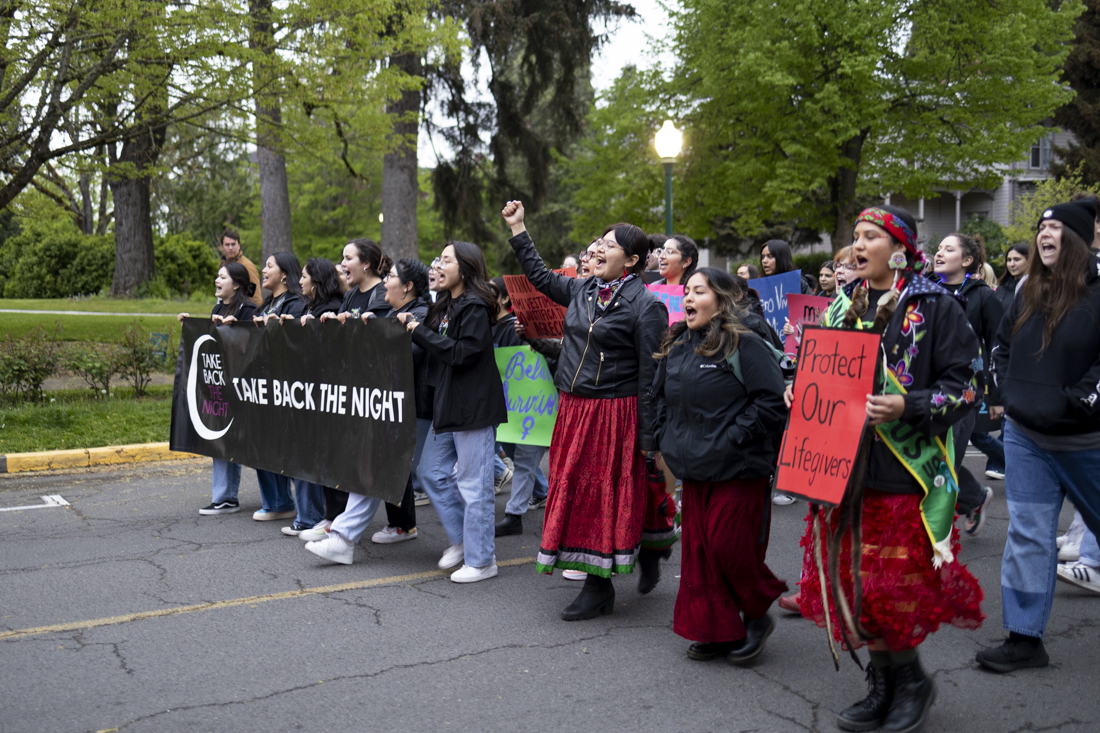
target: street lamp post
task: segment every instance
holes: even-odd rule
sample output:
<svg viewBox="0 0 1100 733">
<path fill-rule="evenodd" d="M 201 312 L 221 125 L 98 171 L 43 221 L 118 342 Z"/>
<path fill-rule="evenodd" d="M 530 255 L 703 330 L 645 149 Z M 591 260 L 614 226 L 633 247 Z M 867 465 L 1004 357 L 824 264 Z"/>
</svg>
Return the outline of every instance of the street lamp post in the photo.
<svg viewBox="0 0 1100 733">
<path fill-rule="evenodd" d="M 663 165 L 665 176 L 665 229 L 666 236 L 671 237 L 673 230 L 672 205 L 672 179 L 673 165 L 682 148 L 682 132 L 675 127 L 671 120 L 666 120 L 661 128 L 655 135 L 655 147 Z"/>
</svg>

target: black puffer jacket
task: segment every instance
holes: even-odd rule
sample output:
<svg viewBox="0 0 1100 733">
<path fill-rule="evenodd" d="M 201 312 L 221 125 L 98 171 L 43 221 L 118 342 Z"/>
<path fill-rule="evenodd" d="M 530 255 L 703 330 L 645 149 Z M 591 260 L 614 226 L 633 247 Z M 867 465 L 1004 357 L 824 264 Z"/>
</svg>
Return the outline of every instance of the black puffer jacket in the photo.
<svg viewBox="0 0 1100 733">
<path fill-rule="evenodd" d="M 987 375 L 991 362 L 991 354 L 1004 313 L 1002 303 L 992 288 L 986 282 L 970 277 L 954 292 L 965 299 L 964 312 L 981 345 L 983 364 L 983 383 L 987 387 L 986 402 L 990 405 L 1000 405 L 1000 399 L 992 379 Z M 944 285 L 945 289 L 953 292 L 954 286 Z"/>
<path fill-rule="evenodd" d="M 423 347 L 413 341 L 412 346 L 416 403 L 416 417 L 422 419 L 431 419 L 433 415 L 433 402 L 434 394 L 432 388 L 428 383 L 428 369 L 429 359 Z M 422 299 L 416 299 L 399 309 L 391 308 L 385 317 L 395 317 L 400 313 L 411 313 L 414 319 L 422 323 L 427 320 L 429 309 L 429 303 Z"/>
<path fill-rule="evenodd" d="M 652 354 L 657 351 L 668 328 L 667 308 L 646 288 L 643 278 L 632 277 L 620 287 L 606 309 L 602 310 L 597 306 L 597 294 L 601 281 L 595 277 L 582 280 L 558 275 L 547 269 L 527 231 L 511 238 L 510 242 L 525 273 L 536 289 L 567 309 L 563 331 L 564 337 L 554 384 L 561 390 L 580 397 L 604 399 L 638 396 L 638 426 L 640 447 L 645 450 L 656 450 L 656 443 L 652 432 L 653 414 L 649 393 L 656 367 Z"/>
<path fill-rule="evenodd" d="M 655 433 L 663 456 L 673 474 L 685 480 L 715 482 L 767 478 L 774 472 L 777 455 L 778 435 L 782 432 L 786 418 L 783 376 L 770 348 L 755 334 L 742 334 L 738 348 L 745 384 L 737 378 L 725 358 L 700 356 L 695 350 L 706 339 L 704 334 L 688 330 L 686 339 L 675 344 L 665 358 L 659 361 L 653 387 L 656 414 Z"/>
<path fill-rule="evenodd" d="M 239 321 L 251 321 L 257 310 L 255 304 L 250 300 L 243 300 L 232 307 L 223 302 L 217 303 L 212 310 L 212 316 L 233 316 Z"/>
<path fill-rule="evenodd" d="M 489 307 L 471 293 L 463 293 L 456 302 L 444 336 L 434 331 L 424 321 L 412 331 L 412 342 L 424 348 L 429 357 L 428 382 L 435 389 L 433 426 L 437 434 L 493 427 L 507 421 L 507 412 L 502 384 L 494 355 Z"/>
<path fill-rule="evenodd" d="M 1100 431 L 1100 261 L 1093 255 L 1086 280 L 1087 293 L 1063 319 L 1054 332 L 1050 344 L 1042 350 L 1042 341 L 1046 320 L 1045 314 L 1033 313 L 1013 337 L 1012 331 L 1023 305 L 1023 295 L 1019 293 L 1001 323 L 993 353 L 993 369 L 1007 415 L 1026 428 L 1045 435 L 1075 435 Z"/>
</svg>

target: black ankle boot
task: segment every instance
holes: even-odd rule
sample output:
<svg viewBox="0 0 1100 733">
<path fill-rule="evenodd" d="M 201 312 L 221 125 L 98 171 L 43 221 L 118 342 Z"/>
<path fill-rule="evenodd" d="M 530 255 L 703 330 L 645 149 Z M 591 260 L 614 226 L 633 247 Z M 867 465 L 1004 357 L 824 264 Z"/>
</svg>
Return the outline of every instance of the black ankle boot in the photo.
<svg viewBox="0 0 1100 733">
<path fill-rule="evenodd" d="M 561 614 L 562 619 L 566 621 L 584 620 L 593 618 L 599 615 L 610 615 L 613 611 L 615 593 L 611 579 L 589 574 L 579 595 Z"/>
<path fill-rule="evenodd" d="M 844 731 L 870 731 L 878 729 L 886 720 L 893 694 L 894 678 L 892 667 L 879 668 L 868 664 L 867 671 L 868 696 L 840 713 L 837 719 L 837 726 Z"/>
<path fill-rule="evenodd" d="M 648 594 L 656 587 L 660 579 L 660 559 L 669 559 L 671 555 L 671 548 L 659 549 L 653 549 L 642 547 L 639 553 L 638 564 L 640 571 L 638 590 L 639 594 Z"/>
<path fill-rule="evenodd" d="M 935 699 L 935 688 L 932 680 L 926 677 L 920 665 L 919 658 L 909 663 L 894 666 L 894 693 L 887 717 L 881 729 L 893 733 L 916 733 L 923 728 L 928 711 Z"/>
<path fill-rule="evenodd" d="M 774 620 L 769 614 L 765 614 L 755 619 L 745 619 L 746 635 L 745 639 L 733 647 L 727 657 L 730 662 L 736 664 L 745 664 L 756 658 L 762 652 L 766 640 L 774 630 L 776 625 Z"/>
<path fill-rule="evenodd" d="M 522 525 L 522 515 L 515 515 L 506 513 L 503 519 L 495 524 L 495 537 L 499 537 L 513 535 L 522 534 L 523 530 Z"/>
</svg>

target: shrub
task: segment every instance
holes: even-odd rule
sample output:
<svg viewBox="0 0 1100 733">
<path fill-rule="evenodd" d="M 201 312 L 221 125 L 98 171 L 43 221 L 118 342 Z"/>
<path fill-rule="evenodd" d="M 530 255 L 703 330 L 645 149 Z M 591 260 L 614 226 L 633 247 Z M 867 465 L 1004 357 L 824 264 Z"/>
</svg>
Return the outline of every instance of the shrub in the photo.
<svg viewBox="0 0 1100 733">
<path fill-rule="evenodd" d="M 207 293 L 213 292 L 213 281 L 217 275 L 220 259 L 208 245 L 190 238 L 186 235 L 182 234 L 158 238 L 154 248 L 157 278 L 172 293 L 187 296 L 198 290 Z"/>
<path fill-rule="evenodd" d="M 991 263 L 999 262 L 1003 256 L 1008 239 L 1003 228 L 998 223 L 979 214 L 973 214 L 964 224 L 961 228 L 962 233 L 973 235 L 979 235 L 985 244 L 986 258 Z"/>
<path fill-rule="evenodd" d="M 114 270 L 114 244 L 108 236 L 84 236 L 67 218 L 54 221 L 25 221 L 21 232 L 5 240 L 0 246 L 0 283 L 3 287 L 3 296 L 10 298 L 56 298 L 97 293 L 110 285 Z"/>
<path fill-rule="evenodd" d="M 805 276 L 807 274 L 812 276 L 816 282 L 822 265 L 826 262 L 831 261 L 834 256 L 834 252 L 814 252 L 794 256 L 793 261 L 796 269 L 800 269 Z"/>
<path fill-rule="evenodd" d="M 119 352 L 119 372 L 134 388 L 136 397 L 143 397 L 154 372 L 166 369 L 167 357 L 171 352 L 170 345 L 170 336 L 168 343 L 162 345 L 154 340 L 152 333 L 142 328 L 138 321 L 134 321 L 123 335 Z"/>
<path fill-rule="evenodd" d="M 89 385 L 96 397 L 105 399 L 110 393 L 110 382 L 119 372 L 122 365 L 118 346 L 107 344 L 76 343 L 69 346 L 64 353 L 63 364 L 66 369 L 79 376 Z"/>
<path fill-rule="evenodd" d="M 60 329 L 60 324 L 52 335 L 48 335 L 42 326 L 37 325 L 24 337 L 14 340 L 9 333 L 5 340 L 0 342 L 0 394 L 7 402 L 25 398 L 39 401 L 43 398 L 42 386 L 44 381 L 57 373 L 60 359 L 59 347 L 56 337 Z"/>
</svg>

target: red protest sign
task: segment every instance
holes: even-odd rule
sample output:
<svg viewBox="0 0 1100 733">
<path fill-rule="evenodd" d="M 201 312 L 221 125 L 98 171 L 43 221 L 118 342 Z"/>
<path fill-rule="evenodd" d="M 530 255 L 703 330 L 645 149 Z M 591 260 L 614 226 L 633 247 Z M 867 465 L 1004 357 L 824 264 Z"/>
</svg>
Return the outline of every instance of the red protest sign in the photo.
<svg viewBox="0 0 1100 733">
<path fill-rule="evenodd" d="M 563 324 L 566 308 L 555 303 L 535 289 L 525 275 L 504 275 L 503 277 L 514 312 L 525 328 L 525 338 L 563 338 Z"/>
<path fill-rule="evenodd" d="M 852 470 L 866 418 L 866 395 L 872 393 L 880 336 L 866 332 L 810 327 L 804 331 L 794 382 L 790 420 L 784 436 L 778 462 L 777 491 L 800 496 L 812 502 L 835 505 L 840 503 Z"/>
<path fill-rule="evenodd" d="M 668 311 L 670 328 L 675 323 L 684 319 L 683 301 L 685 294 L 685 290 L 683 285 L 670 285 L 648 284 L 646 287 L 657 296 L 666 307 Z"/>
<path fill-rule="evenodd" d="M 788 306 L 788 319 L 791 326 L 795 328 L 795 333 L 785 337 L 784 352 L 791 355 L 796 354 L 804 326 L 817 325 L 820 315 L 833 303 L 829 298 L 822 296 L 788 294 L 787 298 Z"/>
<path fill-rule="evenodd" d="M 577 269 L 574 267 L 568 267 L 570 268 L 565 268 L 553 270 L 555 273 L 566 276 L 566 277 L 575 278 L 577 277 Z"/>
</svg>

